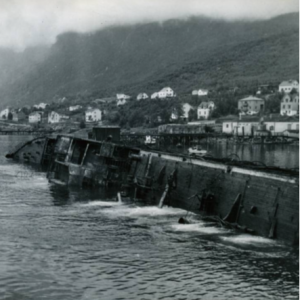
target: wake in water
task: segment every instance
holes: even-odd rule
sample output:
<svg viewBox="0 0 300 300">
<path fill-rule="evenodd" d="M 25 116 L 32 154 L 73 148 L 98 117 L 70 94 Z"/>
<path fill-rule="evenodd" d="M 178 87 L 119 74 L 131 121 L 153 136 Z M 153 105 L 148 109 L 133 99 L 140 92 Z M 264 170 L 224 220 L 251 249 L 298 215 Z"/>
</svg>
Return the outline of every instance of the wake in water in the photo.
<svg viewBox="0 0 300 300">
<path fill-rule="evenodd" d="M 117 206 L 122 205 L 122 203 L 111 200 L 112 201 L 93 201 L 86 203 L 82 204 L 78 204 L 78 206 L 85 207 L 95 207 L 99 206 L 106 207 Z"/>
<path fill-rule="evenodd" d="M 242 235 L 226 237 L 221 237 L 222 240 L 226 242 L 229 242 L 239 244 L 256 244 L 261 245 L 265 244 L 269 245 L 278 243 L 274 240 L 272 240 L 267 238 L 256 236 L 251 235 L 247 234 L 242 234 Z"/>
<path fill-rule="evenodd" d="M 129 205 L 122 205 L 124 206 L 120 206 L 115 209 L 106 209 L 105 212 L 106 213 L 116 216 L 121 216 L 140 217 L 138 216 L 145 217 L 154 217 L 158 216 L 175 215 L 181 215 L 185 213 L 186 212 L 181 209 L 169 207 L 159 208 L 155 206 L 145 206 L 141 207 L 133 205 L 127 206 Z"/>
<path fill-rule="evenodd" d="M 171 225 L 171 228 L 176 231 L 193 232 L 195 232 L 203 234 L 219 234 L 228 233 L 229 231 L 223 228 L 214 226 L 206 226 L 208 225 L 204 223 L 206 222 L 200 222 L 202 223 L 188 224 L 175 224 Z"/>
<path fill-rule="evenodd" d="M 111 198 L 106 200 L 97 200 L 84 203 L 76 203 L 73 207 L 83 208 L 98 215 L 103 215 L 111 219 L 127 218 L 132 221 L 132 226 L 138 226 L 145 229 L 160 230 L 170 234 L 182 233 L 190 235 L 212 239 L 230 247 L 249 247 L 259 249 L 259 248 L 263 249 L 268 247 L 277 245 L 276 241 L 261 237 L 248 234 L 240 234 L 233 230 L 217 226 L 214 222 L 209 222 L 201 220 L 198 215 L 189 212 L 189 224 L 177 224 L 179 217 L 186 216 L 186 211 L 178 208 L 168 207 L 159 208 L 155 206 L 138 206 L 134 203 L 130 202 L 119 202 L 117 199 Z"/>
</svg>

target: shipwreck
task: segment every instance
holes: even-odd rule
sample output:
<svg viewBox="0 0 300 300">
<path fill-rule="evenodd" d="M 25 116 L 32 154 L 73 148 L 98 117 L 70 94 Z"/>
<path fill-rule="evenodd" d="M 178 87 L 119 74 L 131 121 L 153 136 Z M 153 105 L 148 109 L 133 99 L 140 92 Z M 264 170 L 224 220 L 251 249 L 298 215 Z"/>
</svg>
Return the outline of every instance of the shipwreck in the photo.
<svg viewBox="0 0 300 300">
<path fill-rule="evenodd" d="M 120 143 L 120 127 L 99 127 L 93 129 L 93 135 L 88 139 L 83 138 L 72 135 L 61 135 L 36 138 L 23 144 L 5 157 L 24 163 L 34 163 L 43 166 L 47 169 L 47 177 L 51 183 L 68 186 L 78 186 L 90 188 L 113 188 L 119 192 L 118 197 L 127 197 L 160 206 L 169 205 L 182 208 L 192 212 L 201 214 L 205 218 L 216 221 L 222 226 L 227 226 L 255 234 L 277 239 L 298 246 L 299 234 L 299 176 L 298 171 L 266 166 L 262 164 L 209 157 L 196 158 L 185 155 L 177 155 L 156 151 L 144 150 Z"/>
</svg>

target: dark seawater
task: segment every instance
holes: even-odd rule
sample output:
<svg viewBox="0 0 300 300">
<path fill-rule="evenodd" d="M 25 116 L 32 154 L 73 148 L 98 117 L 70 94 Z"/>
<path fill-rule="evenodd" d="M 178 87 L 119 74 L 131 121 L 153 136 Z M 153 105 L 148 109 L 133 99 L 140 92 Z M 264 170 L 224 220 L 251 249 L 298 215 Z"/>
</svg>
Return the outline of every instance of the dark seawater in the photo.
<svg viewBox="0 0 300 300">
<path fill-rule="evenodd" d="M 45 173 L 31 167 L 14 163 L 5 159 L 4 154 L 14 145 L 20 142 L 25 137 L 0 137 L 0 299 L 30 300 L 49 299 L 61 300 L 76 299 L 96 300 L 101 299 L 273 299 L 298 299 L 299 278 L 298 265 L 298 251 L 275 241 L 223 229 L 202 221 L 195 215 L 188 217 L 196 223 L 189 225 L 178 225 L 177 220 L 186 213 L 179 209 L 165 207 L 161 210 L 155 207 L 139 206 L 133 203 L 118 203 L 114 200 L 115 190 L 111 195 L 107 192 L 62 188 L 48 183 Z"/>
</svg>

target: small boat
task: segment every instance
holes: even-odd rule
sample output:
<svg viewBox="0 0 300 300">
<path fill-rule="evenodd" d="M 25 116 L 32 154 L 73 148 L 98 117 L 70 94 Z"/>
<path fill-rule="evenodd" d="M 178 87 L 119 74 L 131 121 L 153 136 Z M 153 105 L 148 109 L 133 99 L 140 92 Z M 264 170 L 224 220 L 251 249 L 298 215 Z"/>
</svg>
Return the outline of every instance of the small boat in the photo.
<svg viewBox="0 0 300 300">
<path fill-rule="evenodd" d="M 195 146 L 188 148 L 188 152 L 190 155 L 194 155 L 203 156 L 207 154 L 207 151 L 201 148 L 202 147 L 198 145 L 196 146 Z"/>
<path fill-rule="evenodd" d="M 144 144 L 147 145 L 155 145 L 156 143 L 156 139 L 155 138 L 150 136 L 146 136 L 145 139 L 145 140 Z"/>
</svg>

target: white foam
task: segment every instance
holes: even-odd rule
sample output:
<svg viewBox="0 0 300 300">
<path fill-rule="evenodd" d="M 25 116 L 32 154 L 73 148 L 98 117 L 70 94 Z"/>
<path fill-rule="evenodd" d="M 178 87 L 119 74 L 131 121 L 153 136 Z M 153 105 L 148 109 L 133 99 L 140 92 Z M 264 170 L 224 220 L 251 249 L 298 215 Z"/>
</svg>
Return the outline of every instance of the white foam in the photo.
<svg viewBox="0 0 300 300">
<path fill-rule="evenodd" d="M 242 234 L 242 235 L 226 237 L 221 237 L 222 240 L 228 242 L 230 242 L 238 244 L 251 244 L 255 245 L 262 244 L 264 245 L 269 244 L 275 244 L 276 242 L 276 241 L 262 237 L 249 235 L 247 234 Z"/>
<path fill-rule="evenodd" d="M 92 201 L 87 203 L 81 204 L 78 205 L 87 207 L 91 206 L 92 207 L 95 206 L 105 206 L 103 207 L 118 206 L 123 204 L 119 202 L 107 201 Z"/>
<path fill-rule="evenodd" d="M 168 207 L 165 207 L 161 209 L 155 206 L 136 207 L 132 207 L 126 206 L 125 207 L 121 207 L 117 209 L 106 210 L 107 213 L 109 213 L 120 216 L 129 216 L 133 217 L 138 216 L 148 216 L 155 217 L 153 216 L 173 215 L 182 215 L 186 212 L 180 209 Z"/>
<path fill-rule="evenodd" d="M 198 232 L 204 234 L 212 234 L 225 233 L 226 231 L 225 229 L 217 227 L 213 227 L 209 226 L 210 227 L 203 226 L 206 224 L 204 223 L 198 223 L 194 224 L 175 224 L 171 225 L 172 229 L 176 230 L 175 231 L 194 232 Z"/>
</svg>

